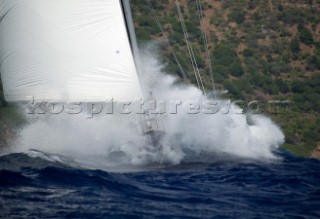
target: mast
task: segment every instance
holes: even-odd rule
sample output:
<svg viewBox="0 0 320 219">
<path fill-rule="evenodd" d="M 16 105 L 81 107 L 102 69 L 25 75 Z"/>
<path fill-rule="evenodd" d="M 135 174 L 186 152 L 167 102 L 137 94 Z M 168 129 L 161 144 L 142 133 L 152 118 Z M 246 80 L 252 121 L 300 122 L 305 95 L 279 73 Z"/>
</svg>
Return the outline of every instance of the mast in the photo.
<svg viewBox="0 0 320 219">
<path fill-rule="evenodd" d="M 142 82 L 142 78 L 145 76 L 142 63 L 139 52 L 139 49 L 137 41 L 135 29 L 133 19 L 130 3 L 130 0 L 120 0 L 122 7 L 127 30 L 130 44 L 135 64 L 139 82 L 140 82 L 140 87 L 142 92 L 142 96 L 146 95 L 147 92 L 145 87 Z"/>
<path fill-rule="evenodd" d="M 127 30 L 130 44 L 131 44 L 131 48 L 137 72 L 138 78 L 140 82 L 140 86 L 142 91 L 142 96 L 148 92 L 141 82 L 144 75 L 143 67 L 139 53 L 139 50 L 135 31 L 132 13 L 130 4 L 130 0 L 120 0 L 123 10 Z M 151 115 L 148 111 L 141 124 L 142 126 L 142 130 L 144 134 L 148 134 L 153 145 L 159 147 L 159 143 L 161 138 L 163 134 L 160 130 L 164 129 L 160 125 L 156 114 Z"/>
<path fill-rule="evenodd" d="M 131 46 L 132 51 L 135 61 L 138 62 L 139 58 L 139 50 L 136 35 L 134 26 L 132 13 L 131 11 L 130 0 L 120 0 L 122 5 L 124 15 L 126 24 L 127 32 L 128 30 L 128 35 Z M 137 62 L 136 65 L 138 64 Z M 139 75 L 139 72 L 138 73 Z"/>
</svg>

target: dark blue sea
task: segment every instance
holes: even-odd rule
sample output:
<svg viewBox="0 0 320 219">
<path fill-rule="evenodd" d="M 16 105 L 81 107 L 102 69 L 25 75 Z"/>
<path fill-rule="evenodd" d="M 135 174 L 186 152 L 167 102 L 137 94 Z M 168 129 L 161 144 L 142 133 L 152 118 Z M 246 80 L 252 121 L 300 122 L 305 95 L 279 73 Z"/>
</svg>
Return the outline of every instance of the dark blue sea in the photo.
<svg viewBox="0 0 320 219">
<path fill-rule="evenodd" d="M 299 158 L 284 152 L 279 152 L 280 160 L 275 162 L 241 161 L 224 160 L 202 163 L 183 163 L 177 166 L 165 167 L 128 173 L 117 173 L 98 170 L 92 170 L 76 168 L 60 163 L 47 161 L 40 158 L 33 158 L 25 154 L 12 154 L 0 157 L 0 218 L 135 218 L 269 218 L 320 218 L 320 162 L 315 160 Z"/>
</svg>

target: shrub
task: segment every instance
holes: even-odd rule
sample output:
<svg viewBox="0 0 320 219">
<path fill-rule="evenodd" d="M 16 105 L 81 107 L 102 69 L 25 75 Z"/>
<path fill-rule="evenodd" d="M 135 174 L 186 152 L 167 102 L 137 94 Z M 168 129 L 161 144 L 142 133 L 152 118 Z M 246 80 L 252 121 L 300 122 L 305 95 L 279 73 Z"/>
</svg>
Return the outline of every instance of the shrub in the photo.
<svg viewBox="0 0 320 219">
<path fill-rule="evenodd" d="M 248 5 L 249 10 L 252 10 L 256 8 L 256 4 L 253 0 L 249 0 Z"/>
<path fill-rule="evenodd" d="M 301 50 L 299 41 L 295 38 L 291 40 L 290 45 L 290 49 L 292 53 L 299 53 L 300 51 Z"/>
<path fill-rule="evenodd" d="M 228 91 L 231 95 L 237 97 L 240 91 L 235 85 L 234 83 L 227 81 L 224 83 L 224 86 Z"/>
<path fill-rule="evenodd" d="M 278 89 L 281 93 L 287 93 L 291 90 L 290 89 L 288 85 L 284 80 L 280 79 L 276 79 L 275 82 L 276 85 Z"/>
<path fill-rule="evenodd" d="M 300 9 L 296 8 L 288 8 L 288 9 L 281 12 L 277 15 L 278 20 L 282 21 L 287 24 L 292 25 L 296 24 L 300 24 L 300 25 L 305 23 L 304 16 Z"/>
<path fill-rule="evenodd" d="M 312 56 L 308 59 L 309 64 L 313 66 L 315 68 L 319 70 L 320 70 L 320 57 L 318 56 L 314 56 L 316 55 Z"/>
<path fill-rule="evenodd" d="M 230 66 L 230 73 L 234 76 L 239 77 L 243 75 L 244 73 L 242 66 L 239 60 L 237 60 L 233 62 Z"/>
<path fill-rule="evenodd" d="M 212 56 L 213 60 L 213 65 L 216 71 L 218 71 L 222 74 L 224 75 L 231 74 L 238 77 L 239 76 L 243 75 L 244 73 L 242 66 L 238 57 L 237 56 L 236 52 L 234 50 L 230 45 L 223 42 L 217 45 L 216 46 L 213 51 Z"/>
<path fill-rule="evenodd" d="M 297 93 L 303 93 L 305 91 L 305 87 L 303 86 L 305 86 L 304 82 L 303 82 L 299 80 L 294 80 L 292 83 L 292 92 Z"/>
<path fill-rule="evenodd" d="M 148 17 L 144 15 L 140 15 L 142 16 L 139 16 L 139 21 L 138 19 L 139 26 L 152 26 L 153 24 L 153 19 L 151 19 Z"/>
<path fill-rule="evenodd" d="M 278 92 L 277 86 L 273 83 L 272 84 L 272 79 L 270 84 L 268 81 L 267 83 L 263 84 L 262 88 L 266 93 L 270 94 L 274 95 L 272 94 L 277 94 Z"/>
<path fill-rule="evenodd" d="M 231 64 L 234 60 L 236 56 L 236 54 L 234 50 L 233 50 L 231 46 L 223 42 L 217 45 L 216 46 L 213 51 L 213 58 L 215 63 L 219 63 L 219 64 L 227 66 Z"/>
<path fill-rule="evenodd" d="M 311 32 L 305 27 L 303 25 L 299 25 L 298 28 L 300 41 L 305 44 L 308 45 L 312 45 L 314 42 L 314 40 Z"/>
<path fill-rule="evenodd" d="M 247 49 L 249 48 L 243 50 L 243 55 L 246 57 L 250 57 L 254 55 L 252 54 L 254 54 L 252 49 Z"/>
<path fill-rule="evenodd" d="M 282 12 L 284 9 L 283 5 L 280 3 L 278 6 L 278 10 Z"/>
<path fill-rule="evenodd" d="M 231 21 L 233 21 L 237 23 L 238 24 L 242 24 L 245 20 L 245 13 L 242 9 L 241 11 L 239 8 L 234 10 L 229 14 L 228 19 Z"/>
<path fill-rule="evenodd" d="M 137 38 L 139 42 L 139 43 L 143 43 L 147 41 L 151 40 L 151 38 L 150 33 L 143 28 L 138 28 L 136 31 Z"/>
</svg>

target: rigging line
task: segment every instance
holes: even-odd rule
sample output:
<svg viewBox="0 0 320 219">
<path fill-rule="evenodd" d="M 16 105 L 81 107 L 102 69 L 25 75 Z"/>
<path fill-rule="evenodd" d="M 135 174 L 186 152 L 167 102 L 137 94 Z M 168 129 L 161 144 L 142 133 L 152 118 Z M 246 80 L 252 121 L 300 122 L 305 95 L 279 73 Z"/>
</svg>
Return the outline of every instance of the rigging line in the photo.
<svg viewBox="0 0 320 219">
<path fill-rule="evenodd" d="M 145 0 L 145 1 L 148 5 L 151 10 L 152 14 L 152 15 L 164 38 L 166 43 L 168 44 L 169 48 L 170 49 L 177 64 L 181 72 L 184 79 L 187 79 L 187 75 L 182 66 L 179 60 L 178 59 L 176 54 L 167 36 L 166 35 L 164 30 L 159 19 L 159 16 L 157 14 L 155 9 L 152 4 L 150 0 Z"/>
<path fill-rule="evenodd" d="M 196 79 L 197 84 L 199 89 L 201 90 L 201 88 L 198 77 L 196 69 L 194 62 L 194 60 L 191 53 L 188 37 L 188 33 L 186 33 L 184 28 L 183 21 L 184 21 L 182 15 L 181 9 L 178 1 L 176 0 L 176 1 L 178 12 L 179 17 L 181 24 L 184 35 L 184 36 L 186 43 L 188 51 L 192 65 Z"/>
<path fill-rule="evenodd" d="M 186 37 L 186 41 L 189 45 L 189 46 L 193 60 L 195 66 L 196 72 L 198 76 L 200 83 L 202 87 L 203 92 L 206 96 L 206 93 L 202 79 L 198 66 L 197 62 L 193 49 L 189 40 L 189 36 L 185 22 L 185 20 L 184 20 L 180 5 L 178 1 L 179 0 L 176 0 L 180 17 L 181 21 L 181 24 Z"/>
<path fill-rule="evenodd" d="M 208 64 L 209 71 L 211 78 L 213 90 L 215 90 L 215 84 L 213 72 L 212 63 L 209 47 L 208 39 L 207 35 L 205 31 L 205 28 L 202 22 L 203 20 L 203 10 L 201 2 L 201 0 L 196 0 L 197 4 L 198 12 L 200 23 L 200 25 L 204 42 L 206 51 L 206 53 Z"/>
<path fill-rule="evenodd" d="M 203 82 L 201 76 L 198 66 L 193 49 L 191 45 L 190 46 L 189 36 L 185 23 L 181 9 L 181 7 L 179 1 L 180 0 L 176 0 L 176 4 L 178 11 L 182 28 L 184 33 L 185 39 L 188 49 L 192 64 L 196 77 L 200 91 L 201 89 L 206 96 L 206 93 Z M 201 87 L 200 85 L 201 83 Z"/>
<path fill-rule="evenodd" d="M 185 20 L 184 20 L 180 5 L 178 1 L 176 1 L 177 3 L 178 11 L 180 18 L 181 24 L 183 31 L 186 42 L 188 49 L 190 57 L 192 64 L 198 85 L 199 89 L 202 90 L 200 84 L 202 82 L 201 79 L 201 75 L 200 77 L 198 66 L 195 58 L 194 53 L 189 40 L 189 35 L 185 24 Z"/>
</svg>

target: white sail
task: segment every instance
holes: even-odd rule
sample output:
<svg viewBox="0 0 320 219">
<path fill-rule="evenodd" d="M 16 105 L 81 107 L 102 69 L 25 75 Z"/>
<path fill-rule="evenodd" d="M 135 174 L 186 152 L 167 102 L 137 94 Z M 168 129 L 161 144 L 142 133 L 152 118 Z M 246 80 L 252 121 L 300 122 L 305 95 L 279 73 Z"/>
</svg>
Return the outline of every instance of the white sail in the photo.
<svg viewBox="0 0 320 219">
<path fill-rule="evenodd" d="M 0 68 L 6 101 L 20 101 L 29 100 L 32 96 L 37 100 L 60 101 L 106 101 L 112 99 L 116 101 L 130 101 L 141 97 L 140 86 L 127 32 L 123 11 L 119 0 L 0 0 Z"/>
</svg>

